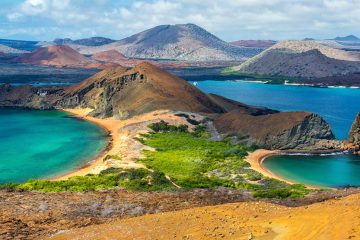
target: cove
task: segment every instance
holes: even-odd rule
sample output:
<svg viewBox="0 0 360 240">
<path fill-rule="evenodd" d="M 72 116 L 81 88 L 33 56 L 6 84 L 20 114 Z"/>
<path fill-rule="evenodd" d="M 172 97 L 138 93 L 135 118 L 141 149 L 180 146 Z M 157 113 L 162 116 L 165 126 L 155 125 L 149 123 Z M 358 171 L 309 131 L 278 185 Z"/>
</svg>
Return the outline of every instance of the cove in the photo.
<svg viewBox="0 0 360 240">
<path fill-rule="evenodd" d="M 46 178 L 60 175 L 66 173 L 84 165 L 90 160 L 94 159 L 105 147 L 107 142 L 107 134 L 103 129 L 92 123 L 75 118 L 68 114 L 60 111 L 19 110 L 17 109 L 0 109 L 0 183 L 11 182 L 23 182 L 32 178 Z"/>
<path fill-rule="evenodd" d="M 196 86 L 205 92 L 209 93 L 213 93 L 251 105 L 258 106 L 263 106 L 282 111 L 307 111 L 316 113 L 320 115 L 330 124 L 335 135 L 339 139 L 346 139 L 352 123 L 356 115 L 360 110 L 360 89 L 342 88 L 320 88 L 301 86 L 278 85 L 239 81 L 221 81 L 208 80 L 197 82 Z"/>
<path fill-rule="evenodd" d="M 360 186 L 360 156 L 349 154 L 338 154 L 336 155 L 278 155 L 267 157 L 262 163 L 262 165 L 265 169 L 278 176 L 284 178 L 293 182 L 305 184 L 322 187 L 334 187 L 336 188 L 350 186 Z"/>
</svg>

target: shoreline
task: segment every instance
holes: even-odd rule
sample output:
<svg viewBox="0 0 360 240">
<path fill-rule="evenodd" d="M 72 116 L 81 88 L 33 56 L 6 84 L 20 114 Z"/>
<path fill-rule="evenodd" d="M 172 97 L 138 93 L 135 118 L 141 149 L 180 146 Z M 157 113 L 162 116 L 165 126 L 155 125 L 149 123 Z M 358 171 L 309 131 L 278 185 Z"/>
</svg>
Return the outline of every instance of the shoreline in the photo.
<svg viewBox="0 0 360 240">
<path fill-rule="evenodd" d="M 250 163 L 252 169 L 262 174 L 267 177 L 273 178 L 287 183 L 290 184 L 299 184 L 299 183 L 289 180 L 273 173 L 264 167 L 262 163 L 267 158 L 271 156 L 277 155 L 286 154 L 286 152 L 279 150 L 274 150 L 258 149 L 253 152 L 249 153 L 247 157 L 244 159 L 249 163 Z M 309 189 L 321 189 L 321 187 L 305 184 L 304 185 Z"/>
<path fill-rule="evenodd" d="M 329 85 L 319 84 L 313 83 L 315 84 L 309 83 L 287 82 L 281 83 L 280 84 L 276 83 L 274 83 L 270 82 L 272 81 L 264 80 L 260 80 L 232 79 L 226 79 L 225 81 L 232 81 L 236 82 L 253 83 L 264 84 L 275 85 L 290 86 L 297 87 L 301 87 L 320 88 L 339 89 L 360 89 L 360 86 L 356 85 Z M 207 80 L 198 80 L 198 82 L 205 81 L 209 81 Z M 225 80 L 210 80 L 213 81 L 223 81 Z"/>
<path fill-rule="evenodd" d="M 96 155 L 92 160 L 88 161 L 83 165 L 76 168 L 66 173 L 58 175 L 50 178 L 51 181 L 56 181 L 65 180 L 71 177 L 78 176 L 83 176 L 90 173 L 100 167 L 104 163 L 104 159 L 113 148 L 115 139 L 114 138 L 115 133 L 112 128 L 105 124 L 103 119 L 99 119 L 87 116 L 87 114 L 92 110 L 88 109 L 57 109 L 57 110 L 65 112 L 76 118 L 83 120 L 88 121 L 96 125 L 104 130 L 107 134 L 108 138 L 107 143 L 103 150 Z"/>
</svg>

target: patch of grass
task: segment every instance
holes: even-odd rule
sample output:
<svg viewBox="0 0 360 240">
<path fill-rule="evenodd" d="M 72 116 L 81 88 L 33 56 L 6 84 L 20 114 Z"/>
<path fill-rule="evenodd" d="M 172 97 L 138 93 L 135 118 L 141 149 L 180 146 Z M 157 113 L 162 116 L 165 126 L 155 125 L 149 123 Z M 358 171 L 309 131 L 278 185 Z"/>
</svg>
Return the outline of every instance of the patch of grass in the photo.
<svg viewBox="0 0 360 240">
<path fill-rule="evenodd" d="M 210 177 L 207 173 L 222 166 L 225 162 L 238 163 L 244 163 L 243 157 L 247 154 L 247 148 L 244 146 L 234 146 L 227 142 L 216 142 L 200 137 L 194 137 L 191 133 L 177 132 L 166 132 L 150 134 L 144 139 L 144 143 L 156 149 L 158 151 L 147 151 L 143 153 L 147 158 L 140 160 L 149 167 L 170 176 L 178 185 L 189 188 L 194 187 L 207 187 L 229 185 L 228 181 L 224 184 L 224 180 L 217 177 Z"/>
<path fill-rule="evenodd" d="M 308 191 L 302 189 L 286 188 L 281 188 L 279 189 L 275 189 L 261 190 L 255 191 L 254 196 L 254 197 L 261 198 L 275 198 L 279 199 L 290 198 L 296 198 L 305 196 Z"/>
</svg>

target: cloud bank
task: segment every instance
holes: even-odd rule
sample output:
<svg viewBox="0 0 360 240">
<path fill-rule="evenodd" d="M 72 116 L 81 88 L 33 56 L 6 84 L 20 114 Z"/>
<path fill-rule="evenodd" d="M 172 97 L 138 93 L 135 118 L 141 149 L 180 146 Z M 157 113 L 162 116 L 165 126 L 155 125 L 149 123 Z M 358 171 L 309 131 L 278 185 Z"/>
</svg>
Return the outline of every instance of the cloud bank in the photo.
<svg viewBox="0 0 360 240">
<path fill-rule="evenodd" d="M 225 40 L 252 39 L 300 39 L 305 37 L 324 38 L 331 38 L 339 35 L 356 34 L 360 35 L 359 25 L 360 21 L 360 0 L 273 0 L 269 1 L 257 0 L 204 0 L 200 1 L 186 0 L 169 1 L 163 0 L 142 1 L 80 0 L 24 0 L 16 2 L 6 0 L 2 5 L 7 4 L 8 6 L 0 11 L 1 19 L 0 32 L 1 37 L 8 36 L 30 37 L 36 39 L 50 40 L 56 37 L 66 37 L 77 38 L 93 36 L 104 36 L 119 39 L 154 26 L 164 24 L 194 23 L 204 28 Z"/>
</svg>

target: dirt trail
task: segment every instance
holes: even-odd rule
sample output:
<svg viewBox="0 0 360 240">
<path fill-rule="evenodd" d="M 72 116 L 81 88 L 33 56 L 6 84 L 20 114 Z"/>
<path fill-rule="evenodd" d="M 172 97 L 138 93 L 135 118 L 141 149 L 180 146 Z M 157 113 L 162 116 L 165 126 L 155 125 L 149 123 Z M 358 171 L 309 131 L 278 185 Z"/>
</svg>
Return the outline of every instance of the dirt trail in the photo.
<svg viewBox="0 0 360 240">
<path fill-rule="evenodd" d="M 216 206 L 204 207 L 144 216 L 121 220 L 117 220 L 110 223 L 73 230 L 49 238 L 58 240 L 65 239 L 137 239 L 257 239 L 266 240 L 270 239 L 285 240 L 303 239 L 301 240 L 360 239 L 360 193 L 343 198 L 331 200 L 307 206 L 292 208 L 264 202 L 248 202 L 228 204 Z"/>
</svg>

